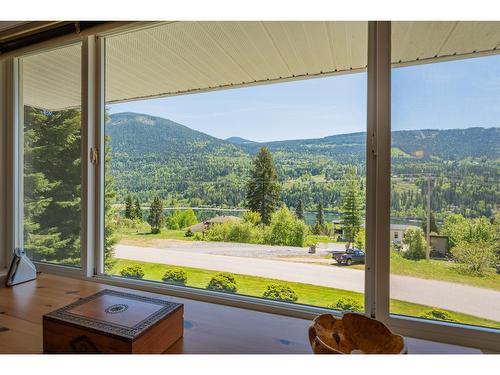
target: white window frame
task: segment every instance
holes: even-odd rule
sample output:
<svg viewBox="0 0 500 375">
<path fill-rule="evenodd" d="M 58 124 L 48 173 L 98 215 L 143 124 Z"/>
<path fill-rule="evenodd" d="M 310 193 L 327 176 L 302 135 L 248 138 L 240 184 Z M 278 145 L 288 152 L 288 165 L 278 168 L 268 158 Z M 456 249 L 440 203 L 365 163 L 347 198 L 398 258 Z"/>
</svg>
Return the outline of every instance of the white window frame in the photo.
<svg viewBox="0 0 500 375">
<path fill-rule="evenodd" d="M 78 38 L 65 41 L 37 49 L 31 49 L 11 58 L 12 70 L 12 85 L 11 90 L 13 99 L 11 110 L 12 132 L 10 136 L 13 146 L 11 164 L 12 172 L 10 176 L 12 188 L 12 208 L 11 216 L 13 221 L 12 230 L 12 249 L 24 247 L 24 191 L 23 187 L 24 173 L 24 142 L 23 137 L 24 129 L 23 91 L 23 72 L 22 59 L 31 55 L 76 45 L 80 45 L 81 69 L 80 79 L 81 79 L 82 100 L 81 113 L 82 154 L 81 217 L 81 229 L 80 266 L 68 266 L 49 262 L 33 261 L 38 271 L 74 277 L 81 277 L 85 275 L 86 271 L 85 263 L 87 259 L 88 250 L 85 240 L 86 227 L 84 223 L 87 213 L 85 209 L 87 186 L 83 171 L 84 160 L 87 156 L 83 151 L 83 146 L 87 140 L 85 115 L 87 111 L 85 107 L 85 99 L 86 95 L 85 82 L 86 78 L 84 71 L 86 67 L 85 46 L 82 40 Z"/>
<path fill-rule="evenodd" d="M 391 99 L 390 90 L 391 68 L 391 22 L 370 21 L 368 28 L 368 80 L 366 195 L 366 241 L 367 245 L 365 279 L 365 313 L 382 321 L 396 332 L 413 337 L 485 349 L 500 352 L 500 330 L 449 323 L 389 314 L 390 292 L 390 197 Z M 105 43 L 102 39 L 109 35 L 109 31 L 104 33 L 97 32 L 67 37 L 65 41 L 47 42 L 24 49 L 21 53 L 42 51 L 48 47 L 53 48 L 82 41 L 82 208 L 81 269 L 37 262 L 37 266 L 42 271 L 104 283 L 257 310 L 310 319 L 320 313 L 340 313 L 328 309 L 273 301 L 248 296 L 232 295 L 194 288 L 169 285 L 159 282 L 125 279 L 103 274 L 104 226 L 104 56 Z M 0 118 L 7 126 L 6 132 L 0 132 L 0 146 L 6 144 L 4 163 L 0 167 L 0 171 L 5 172 L 5 190 L 1 196 L 7 201 L 0 208 L 5 214 L 5 238 L 0 239 L 4 250 L 0 249 L 0 254 L 7 262 L 13 248 L 22 238 L 22 225 L 19 221 L 19 211 L 22 215 L 22 195 L 17 185 L 22 167 L 19 152 L 19 125 L 19 96 L 20 82 L 18 73 L 19 59 L 24 55 L 14 53 L 4 61 L 0 61 L 0 73 L 7 84 L 1 89 L 4 97 L 0 105 L 7 109 L 4 117 Z M 90 148 L 98 149 L 99 162 L 96 166 L 90 162 Z M 127 28 L 143 27 L 144 23 L 137 24 L 131 23 L 110 32 L 120 32 Z M 9 141 L 15 141 L 14 146 L 9 149 Z"/>
</svg>

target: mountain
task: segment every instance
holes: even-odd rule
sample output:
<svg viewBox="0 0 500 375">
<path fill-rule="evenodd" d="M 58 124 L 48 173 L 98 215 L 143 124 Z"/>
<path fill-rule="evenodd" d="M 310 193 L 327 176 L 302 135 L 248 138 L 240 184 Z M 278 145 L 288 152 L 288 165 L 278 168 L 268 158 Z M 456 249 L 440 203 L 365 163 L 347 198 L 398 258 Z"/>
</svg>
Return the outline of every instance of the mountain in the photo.
<svg viewBox="0 0 500 375">
<path fill-rule="evenodd" d="M 178 158 L 189 152 L 202 153 L 218 153 L 223 152 L 228 155 L 238 154 L 242 151 L 233 144 L 192 129 L 170 120 L 159 117 L 136 113 L 127 112 L 110 115 L 107 125 L 107 133 L 111 138 L 111 145 L 114 153 L 130 157 L 150 157 L 164 159 Z"/>
<path fill-rule="evenodd" d="M 117 200 L 121 202 L 130 191 L 142 201 L 150 201 L 157 195 L 165 199 L 167 205 L 190 205 L 220 207 L 244 207 L 247 180 L 253 157 L 262 146 L 267 146 L 272 154 L 275 165 L 283 185 L 283 201 L 290 207 L 295 207 L 299 199 L 303 199 L 306 209 L 312 209 L 320 200 L 325 208 L 333 210 L 338 209 L 343 177 L 348 166 L 356 166 L 359 174 L 363 175 L 366 158 L 366 133 L 362 132 L 329 136 L 324 138 L 291 140 L 259 143 L 236 137 L 223 140 L 163 118 L 130 112 L 110 115 L 106 130 L 110 138 L 111 174 L 116 182 Z M 489 178 L 498 181 L 498 168 L 500 156 L 500 128 L 484 128 L 474 127 L 469 129 L 392 131 L 392 174 L 400 176 L 421 176 L 425 174 L 453 176 L 453 180 L 440 182 L 442 186 L 433 188 L 433 194 L 441 194 L 442 198 L 434 199 L 439 209 L 460 205 L 461 199 L 460 194 L 467 194 L 467 204 L 475 212 L 489 216 L 496 202 L 500 201 L 500 195 L 495 186 L 484 179 Z M 398 202 L 395 209 L 414 215 L 423 205 L 425 186 L 415 180 L 401 182 L 401 188 L 395 188 L 392 200 Z M 455 183 L 467 184 L 458 188 Z"/>
<path fill-rule="evenodd" d="M 257 143 L 257 142 L 249 140 L 239 137 L 234 136 L 226 139 L 224 140 L 226 141 L 235 144 L 240 145 L 253 144 Z"/>
</svg>

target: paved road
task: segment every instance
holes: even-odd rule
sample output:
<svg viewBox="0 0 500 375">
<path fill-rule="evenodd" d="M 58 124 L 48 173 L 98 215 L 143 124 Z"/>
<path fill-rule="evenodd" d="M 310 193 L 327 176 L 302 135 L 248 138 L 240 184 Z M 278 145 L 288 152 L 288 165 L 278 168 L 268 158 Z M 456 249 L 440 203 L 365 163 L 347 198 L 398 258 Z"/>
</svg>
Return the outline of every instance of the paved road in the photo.
<svg viewBox="0 0 500 375">
<path fill-rule="evenodd" d="M 329 266 L 256 258 L 220 255 L 195 250 L 185 251 L 189 247 L 169 248 L 159 248 L 132 246 L 119 244 L 115 246 L 115 257 L 140 261 L 160 263 L 222 271 L 272 278 L 336 288 L 360 292 L 364 291 L 364 271 L 339 267 Z M 438 307 L 489 319 L 500 321 L 500 292 L 492 290 L 473 287 L 454 283 L 422 279 L 405 276 L 391 275 L 391 298 L 411 302 Z"/>
</svg>

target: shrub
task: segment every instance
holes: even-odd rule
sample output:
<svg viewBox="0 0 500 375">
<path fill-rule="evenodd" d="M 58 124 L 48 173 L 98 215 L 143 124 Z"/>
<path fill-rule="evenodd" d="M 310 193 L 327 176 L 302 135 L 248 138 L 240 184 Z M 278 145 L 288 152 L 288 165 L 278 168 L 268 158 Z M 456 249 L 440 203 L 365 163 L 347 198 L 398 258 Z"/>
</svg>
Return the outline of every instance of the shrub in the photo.
<svg viewBox="0 0 500 375">
<path fill-rule="evenodd" d="M 461 241 L 451 251 L 455 260 L 461 263 L 465 272 L 473 274 L 482 275 L 485 269 L 493 265 L 496 259 L 495 246 L 491 243 L 483 241 L 475 242 Z"/>
<path fill-rule="evenodd" d="M 192 208 L 188 208 L 190 209 L 185 210 L 180 214 L 179 223 L 179 227 L 182 229 L 198 223 L 198 220 L 196 215 Z"/>
<path fill-rule="evenodd" d="M 168 269 L 166 270 L 162 279 L 163 281 L 175 284 L 181 285 L 185 285 L 187 281 L 187 273 L 182 269 L 177 269 L 171 268 L 173 269 Z"/>
<path fill-rule="evenodd" d="M 218 273 L 214 275 L 207 286 L 207 289 L 216 291 L 220 291 L 232 293 L 237 293 L 237 284 L 234 275 L 230 273 Z"/>
<path fill-rule="evenodd" d="M 142 266 L 136 264 L 136 265 L 127 266 L 120 271 L 120 275 L 124 277 L 132 278 L 137 279 L 142 279 L 144 276 L 144 270 Z"/>
<path fill-rule="evenodd" d="M 298 300 L 298 297 L 295 291 L 290 287 L 286 285 L 275 284 L 271 284 L 266 287 L 266 289 L 263 294 L 264 298 L 272 299 L 281 301 L 294 302 Z"/>
<path fill-rule="evenodd" d="M 365 230 L 362 228 L 360 228 L 354 239 L 355 246 L 360 249 L 363 250 L 365 250 Z"/>
<path fill-rule="evenodd" d="M 403 252 L 403 256 L 408 259 L 417 260 L 425 258 L 426 254 L 425 255 L 424 238 L 423 231 L 419 228 L 414 229 L 410 228 L 405 231 L 403 238 L 403 244 L 407 246 L 407 250 Z"/>
<path fill-rule="evenodd" d="M 264 242 L 273 245 L 282 245 L 304 247 L 305 239 L 308 233 L 308 228 L 304 221 L 298 219 L 284 204 L 280 209 L 271 215 L 271 219 L 269 227 L 266 228 L 264 235 Z"/>
<path fill-rule="evenodd" d="M 229 221 L 224 223 L 212 225 L 205 233 L 205 240 L 212 241 L 234 242 L 243 243 L 263 243 L 263 232 L 261 227 L 252 224 L 248 222 Z"/>
<path fill-rule="evenodd" d="M 352 298 L 345 297 L 341 297 L 335 304 L 329 305 L 327 306 L 330 308 L 342 311 L 361 312 L 363 311 L 363 306 L 356 300 Z"/>
<path fill-rule="evenodd" d="M 179 216 L 180 214 L 177 210 L 170 214 L 166 217 L 165 224 L 167 229 L 172 230 L 178 230 L 180 229 L 179 224 Z"/>
<path fill-rule="evenodd" d="M 457 321 L 455 320 L 449 313 L 443 310 L 437 309 L 431 309 L 420 315 L 420 317 L 428 319 L 439 320 L 453 322 Z"/>
<path fill-rule="evenodd" d="M 242 216 L 243 221 L 246 222 L 251 223 L 249 224 L 255 225 L 259 224 L 261 221 L 261 215 L 259 212 L 251 211 L 246 211 Z"/>
<path fill-rule="evenodd" d="M 197 217 L 193 209 L 190 208 L 183 211 L 176 210 L 168 214 L 165 221 L 166 221 L 165 226 L 166 224 L 167 229 L 176 230 L 183 229 L 198 223 Z"/>
<path fill-rule="evenodd" d="M 138 227 L 139 222 L 133 219 L 122 217 L 120 217 L 118 222 L 118 226 L 121 228 L 130 229 L 137 229 Z"/>
</svg>

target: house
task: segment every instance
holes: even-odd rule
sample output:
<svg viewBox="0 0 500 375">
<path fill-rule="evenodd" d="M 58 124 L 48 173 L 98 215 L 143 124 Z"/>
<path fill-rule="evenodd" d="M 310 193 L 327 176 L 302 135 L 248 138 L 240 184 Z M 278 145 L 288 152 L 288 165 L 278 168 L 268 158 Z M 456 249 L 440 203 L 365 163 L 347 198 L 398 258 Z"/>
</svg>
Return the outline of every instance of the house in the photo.
<svg viewBox="0 0 500 375">
<path fill-rule="evenodd" d="M 407 229 L 416 229 L 417 227 L 412 225 L 400 224 L 391 224 L 390 227 L 390 239 L 392 243 L 397 244 L 401 244 L 403 239 L 404 233 L 405 233 Z"/>
<path fill-rule="evenodd" d="M 430 237 L 431 256 L 434 257 L 440 258 L 444 258 L 446 255 L 448 251 L 449 247 L 449 237 L 447 236 L 439 235 L 435 235 L 431 234 Z"/>
</svg>

